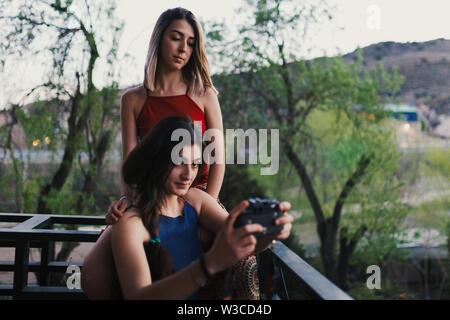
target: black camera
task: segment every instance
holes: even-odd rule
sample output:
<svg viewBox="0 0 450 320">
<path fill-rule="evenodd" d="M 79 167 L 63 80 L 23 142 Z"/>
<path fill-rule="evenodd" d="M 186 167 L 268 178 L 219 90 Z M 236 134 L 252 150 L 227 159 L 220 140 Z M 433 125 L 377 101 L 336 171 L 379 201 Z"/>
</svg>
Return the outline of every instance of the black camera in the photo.
<svg viewBox="0 0 450 320">
<path fill-rule="evenodd" d="M 256 223 L 261 225 L 266 228 L 265 232 L 259 232 L 253 234 L 257 238 L 270 234 L 276 233 L 281 231 L 283 227 L 282 225 L 278 226 L 274 225 L 275 220 L 283 215 L 282 211 L 279 208 L 279 201 L 272 199 L 251 198 L 246 200 L 248 200 L 250 204 L 243 212 L 239 214 L 234 223 L 234 228 L 238 228 L 247 224 L 251 224 Z"/>
</svg>

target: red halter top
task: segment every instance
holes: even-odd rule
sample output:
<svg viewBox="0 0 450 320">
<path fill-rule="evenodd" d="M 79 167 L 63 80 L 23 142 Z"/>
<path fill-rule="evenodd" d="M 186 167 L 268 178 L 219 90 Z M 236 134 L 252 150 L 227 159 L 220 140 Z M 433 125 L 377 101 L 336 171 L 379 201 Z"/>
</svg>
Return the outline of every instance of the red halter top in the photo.
<svg viewBox="0 0 450 320">
<path fill-rule="evenodd" d="M 184 117 L 190 118 L 193 121 L 197 121 L 201 122 L 202 135 L 206 130 L 206 123 L 204 113 L 193 99 L 190 98 L 186 93 L 181 95 L 167 96 L 153 96 L 149 95 L 147 90 L 147 97 L 145 102 L 136 121 L 138 134 L 141 141 L 145 135 L 156 123 L 165 118 L 173 116 Z M 206 165 L 206 173 L 199 173 L 200 176 L 195 186 L 207 183 L 208 173 L 208 169 Z"/>
</svg>

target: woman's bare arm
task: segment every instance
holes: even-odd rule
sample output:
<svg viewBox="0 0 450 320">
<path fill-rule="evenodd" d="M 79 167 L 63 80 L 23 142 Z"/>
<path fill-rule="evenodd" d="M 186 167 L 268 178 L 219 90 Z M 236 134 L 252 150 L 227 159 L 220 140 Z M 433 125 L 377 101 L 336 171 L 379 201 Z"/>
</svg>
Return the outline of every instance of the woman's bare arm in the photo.
<svg viewBox="0 0 450 320">
<path fill-rule="evenodd" d="M 195 283 L 189 266 L 170 276 L 152 284 L 151 273 L 143 245 L 145 241 L 149 241 L 149 235 L 143 224 L 136 210 L 129 210 L 125 214 L 117 223 L 112 226 L 112 244 L 114 259 L 122 290 L 123 295 L 125 299 L 185 299 L 191 295 L 198 289 L 198 285 Z M 194 262 L 193 270 L 196 281 L 205 281 L 198 262 Z"/>
<path fill-rule="evenodd" d="M 227 218 L 228 214 L 210 195 L 201 190 L 192 187 L 187 194 L 186 198 L 194 207 L 199 214 L 199 223 L 201 224 L 211 231 L 217 233 L 224 224 Z M 277 225 L 283 225 L 283 228 L 280 232 L 262 237 L 258 241 L 256 248 L 256 252 L 262 251 L 268 248 L 271 243 L 275 240 L 284 240 L 289 236 L 292 228 L 293 217 L 288 212 L 291 208 L 291 204 L 288 202 L 281 202 L 279 206 L 284 215 L 273 222 Z"/>
<path fill-rule="evenodd" d="M 114 259 L 124 299 L 185 299 L 194 293 L 202 283 L 206 282 L 206 277 L 202 270 L 198 260 L 179 271 L 152 284 L 151 273 L 143 245 L 149 239 L 149 235 L 142 222 L 136 210 L 131 209 L 118 222 L 112 226 L 112 243 Z M 212 249 L 205 254 L 205 262 L 209 273 L 214 274 L 231 266 L 255 250 L 256 241 L 251 233 L 263 231 L 261 226 L 254 224 L 234 229 L 233 224 L 236 217 L 244 207 L 241 205 L 231 212 L 215 239 Z"/>
<path fill-rule="evenodd" d="M 204 107 L 205 119 L 208 130 L 214 129 L 214 137 L 210 142 L 215 144 L 215 149 L 211 154 L 216 158 L 215 162 L 211 164 L 208 179 L 208 183 L 206 192 L 216 199 L 218 198 L 222 186 L 225 170 L 225 160 L 222 115 L 217 95 L 210 87 L 206 94 L 202 99 Z"/>
<path fill-rule="evenodd" d="M 229 214 L 223 209 L 211 195 L 197 188 L 191 188 L 188 192 L 185 197 L 188 202 L 193 205 L 195 209 L 198 214 L 199 223 L 207 229 L 212 232 L 216 234 L 223 226 Z"/>
<path fill-rule="evenodd" d="M 142 86 L 136 88 L 132 88 L 123 94 L 121 100 L 120 116 L 122 140 L 122 160 L 120 168 L 120 194 L 128 197 L 115 200 L 110 206 L 106 218 L 106 222 L 109 224 L 114 224 L 123 214 L 124 210 L 132 204 L 131 200 L 133 193 L 130 187 L 124 182 L 122 170 L 122 166 L 129 153 L 134 149 L 138 141 L 136 119 L 144 103 L 146 95 L 145 90 Z"/>
<path fill-rule="evenodd" d="M 135 109 L 137 104 L 141 102 L 135 91 L 128 91 L 123 95 L 121 99 L 120 116 L 121 125 L 122 145 L 122 165 L 125 160 L 130 152 L 134 149 L 137 144 L 137 130 Z M 123 179 L 122 170 L 120 170 L 120 179 L 121 195 L 130 194 L 130 191 Z"/>
</svg>

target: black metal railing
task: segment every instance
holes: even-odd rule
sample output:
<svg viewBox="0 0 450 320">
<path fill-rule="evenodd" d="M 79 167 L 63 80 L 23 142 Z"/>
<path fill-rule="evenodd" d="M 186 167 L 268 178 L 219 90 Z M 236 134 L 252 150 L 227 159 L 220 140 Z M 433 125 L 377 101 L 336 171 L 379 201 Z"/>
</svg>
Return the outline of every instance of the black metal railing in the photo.
<svg viewBox="0 0 450 320">
<path fill-rule="evenodd" d="M 0 228 L 0 247 L 6 247 L 15 248 L 14 261 L 0 261 L 0 271 L 9 271 L 14 273 L 12 285 L 0 284 L 0 295 L 9 296 L 15 299 L 85 299 L 86 297 L 81 289 L 70 289 L 66 287 L 50 286 L 50 273 L 65 273 L 69 265 L 76 265 L 82 268 L 81 263 L 54 261 L 54 242 L 96 242 L 100 232 L 92 231 L 86 231 L 53 229 L 55 224 L 74 225 L 105 225 L 104 217 L 77 216 L 67 215 L 0 214 L 0 222 L 11 222 L 19 224 L 11 228 Z M 41 248 L 41 262 L 29 262 L 30 248 Z M 34 272 L 38 274 L 38 285 L 28 285 L 28 272 Z"/>
<path fill-rule="evenodd" d="M 323 300 L 353 300 L 348 294 L 343 291 L 295 253 L 281 242 L 276 241 L 268 251 L 272 257 L 273 263 L 278 272 L 278 276 L 284 299 L 296 298 L 295 294 L 303 298 Z M 290 294 L 292 291 L 292 297 Z"/>
<path fill-rule="evenodd" d="M 0 284 L 0 296 L 8 296 L 14 299 L 87 299 L 82 290 L 50 285 L 50 273 L 66 273 L 69 266 L 76 266 L 82 269 L 82 262 L 64 262 L 54 261 L 54 242 L 95 242 L 99 235 L 99 231 L 88 231 L 61 229 L 54 229 L 54 225 L 77 225 L 100 226 L 105 225 L 105 217 L 62 215 L 21 214 L 11 214 L 1 213 L 0 222 L 10 222 L 18 224 L 10 228 L 0 228 L 0 247 L 15 248 L 14 261 L 0 261 L 0 272 L 14 272 L 13 284 Z M 316 299 L 347 300 L 352 298 L 336 286 L 282 243 L 277 241 L 271 248 L 264 253 L 265 261 L 269 261 L 272 265 L 281 293 L 275 293 L 274 297 L 280 297 L 284 299 L 297 298 L 289 293 L 300 288 L 306 298 Z M 41 262 L 29 262 L 30 248 L 41 248 Z M 38 276 L 38 284 L 28 284 L 28 272 L 35 272 Z M 264 288 L 261 288 L 260 292 L 264 292 Z"/>
</svg>

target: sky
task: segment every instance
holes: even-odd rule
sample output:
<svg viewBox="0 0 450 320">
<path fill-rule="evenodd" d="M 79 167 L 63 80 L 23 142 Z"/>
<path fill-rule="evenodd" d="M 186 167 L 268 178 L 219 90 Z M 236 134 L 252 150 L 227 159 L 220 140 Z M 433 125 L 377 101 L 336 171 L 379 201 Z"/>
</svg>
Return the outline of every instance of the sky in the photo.
<svg viewBox="0 0 450 320">
<path fill-rule="evenodd" d="M 312 58 L 326 51 L 331 55 L 338 52 L 345 53 L 355 50 L 358 46 L 362 47 L 382 41 L 417 42 L 432 40 L 439 38 L 450 39 L 450 20 L 447 15 L 450 10 L 450 0 L 332 0 L 328 2 L 336 5 L 337 9 L 332 23 L 332 27 L 322 31 L 315 36 L 314 46 L 321 49 L 314 52 L 308 58 Z M 153 1 L 137 0 L 119 0 L 117 10 L 120 17 L 126 21 L 123 39 L 125 49 L 136 57 L 136 61 L 142 70 L 152 29 L 159 15 L 166 9 L 179 6 L 187 8 L 197 15 L 200 20 L 211 19 L 224 20 L 231 25 L 241 21 L 236 20 L 235 10 L 242 4 L 244 0 L 208 0 L 188 0 L 184 1 L 170 0 L 159 3 Z"/>
<path fill-rule="evenodd" d="M 330 25 L 315 33 L 312 45 L 317 49 L 304 58 L 313 58 L 324 54 L 328 55 L 343 54 L 353 51 L 357 48 L 384 41 L 409 42 L 419 42 L 433 40 L 439 38 L 450 39 L 450 20 L 447 15 L 450 10 L 450 0 L 329 0 L 337 9 L 334 13 L 334 17 Z M 201 21 L 210 20 L 224 21 L 227 25 L 232 26 L 243 22 L 238 20 L 235 10 L 242 5 L 243 0 L 168 0 L 164 1 L 144 0 L 117 0 L 117 8 L 116 12 L 119 18 L 124 20 L 125 24 L 121 40 L 120 55 L 129 54 L 133 59 L 132 63 L 128 60 L 120 85 L 124 87 L 137 84 L 142 81 L 143 68 L 148 47 L 148 42 L 154 25 L 159 15 L 166 9 L 180 6 L 191 10 Z M 2 88 L 6 87 L 1 82 L 13 83 L 13 89 L 0 91 L 0 109 L 4 106 L 6 101 L 19 97 L 21 92 L 32 87 L 33 82 L 42 79 L 41 70 L 37 68 L 24 80 L 16 81 L 8 74 L 0 75 L 0 83 Z"/>
</svg>

